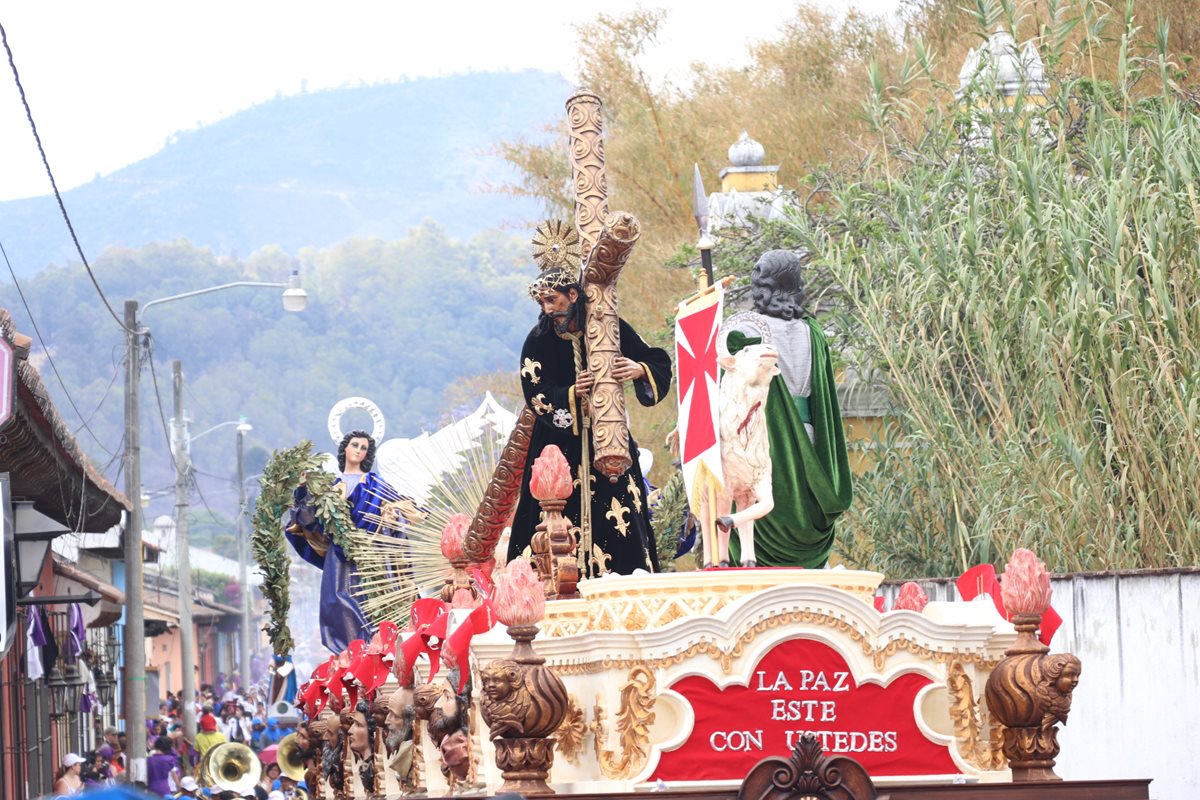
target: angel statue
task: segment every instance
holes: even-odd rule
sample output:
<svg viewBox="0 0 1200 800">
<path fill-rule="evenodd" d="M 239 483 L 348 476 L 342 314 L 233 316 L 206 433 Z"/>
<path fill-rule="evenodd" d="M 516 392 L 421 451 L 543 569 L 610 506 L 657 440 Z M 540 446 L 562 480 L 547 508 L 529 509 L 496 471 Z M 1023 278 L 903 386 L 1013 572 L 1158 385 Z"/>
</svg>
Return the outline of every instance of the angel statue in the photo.
<svg viewBox="0 0 1200 800">
<path fill-rule="evenodd" d="M 322 569 L 319 624 L 323 643 L 332 653 L 342 652 L 355 639 L 369 640 L 372 635 L 370 623 L 357 598 L 358 575 L 343 549 L 325 531 L 306 485 L 302 483 L 293 493 L 294 503 L 285 533 L 298 554 L 308 562 Z M 334 483 L 349 506 L 351 520 L 358 529 L 402 537 L 409 522 L 418 522 L 424 512 L 412 499 L 400 494 L 373 470 L 377 442 L 366 431 L 356 430 L 342 436 L 337 453 L 339 476 Z"/>
</svg>

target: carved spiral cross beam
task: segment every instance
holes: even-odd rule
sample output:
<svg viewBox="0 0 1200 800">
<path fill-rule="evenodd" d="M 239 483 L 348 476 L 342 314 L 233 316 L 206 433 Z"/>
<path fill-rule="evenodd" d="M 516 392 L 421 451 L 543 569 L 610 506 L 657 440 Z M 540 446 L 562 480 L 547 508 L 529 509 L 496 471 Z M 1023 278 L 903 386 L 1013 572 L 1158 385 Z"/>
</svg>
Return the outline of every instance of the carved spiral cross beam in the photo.
<svg viewBox="0 0 1200 800">
<path fill-rule="evenodd" d="M 608 212 L 601 106 L 600 97 L 582 89 L 567 100 L 566 107 L 570 141 L 570 157 L 575 204 L 575 223 L 582 240 L 582 252 L 586 256 L 596 243 Z"/>
<path fill-rule="evenodd" d="M 535 416 L 527 405 L 522 409 L 515 426 L 501 454 L 499 461 L 469 528 L 463 547 L 464 553 L 471 562 L 482 563 L 492 558 L 497 542 L 512 516 L 520 496 L 520 489 L 527 457 Z"/>
<path fill-rule="evenodd" d="M 616 287 L 618 278 L 640 235 L 640 227 L 635 217 L 623 212 L 609 215 L 586 264 L 584 285 L 588 308 L 585 332 L 588 368 L 594 379 L 590 400 L 593 435 L 593 463 L 596 469 L 614 482 L 632 466 L 623 385 L 612 374 L 615 359 L 621 356 L 617 294 Z"/>
</svg>

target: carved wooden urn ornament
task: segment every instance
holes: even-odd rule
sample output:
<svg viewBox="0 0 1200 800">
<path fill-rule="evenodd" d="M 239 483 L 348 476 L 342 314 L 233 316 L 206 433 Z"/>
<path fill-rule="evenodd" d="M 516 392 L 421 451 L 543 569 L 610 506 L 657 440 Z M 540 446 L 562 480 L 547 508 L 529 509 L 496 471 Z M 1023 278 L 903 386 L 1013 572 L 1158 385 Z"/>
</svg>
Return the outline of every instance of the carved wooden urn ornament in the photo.
<svg viewBox="0 0 1200 800">
<path fill-rule="evenodd" d="M 538 525 L 531 540 L 533 559 L 547 599 L 558 599 L 578 597 L 577 584 L 580 578 L 579 560 L 577 554 L 578 542 L 570 521 L 562 513 L 573 490 L 570 466 L 560 449 L 554 445 L 548 445 L 534 461 L 530 484 L 531 495 L 538 500 L 543 513 L 543 519 Z"/>
<path fill-rule="evenodd" d="M 546 782 L 552 766 L 555 740 L 551 737 L 566 715 L 568 704 L 567 692 L 562 682 L 533 651 L 531 644 L 538 631 L 536 623 L 542 618 L 545 608 L 544 585 L 524 558 L 508 563 L 504 573 L 497 578 L 492 603 L 497 617 L 515 643 L 509 658 L 496 660 L 481 670 L 482 688 L 481 709 L 496 750 L 496 762 L 505 780 L 500 791 L 527 794 L 554 794 Z"/>
<path fill-rule="evenodd" d="M 1038 640 L 1037 633 L 1042 617 L 1050 603 L 1050 577 L 1045 567 L 1030 550 L 1017 549 L 1001 577 L 1002 600 L 1018 633 L 1017 640 L 988 678 L 985 695 L 990 712 L 1004 727 L 1003 751 L 1012 771 L 1014 782 L 1062 780 L 1052 771 L 1058 752 L 1057 723 L 1065 723 L 1070 709 L 1071 694 L 1079 679 L 1081 662 L 1074 654 L 1049 654 L 1049 648 Z"/>
</svg>

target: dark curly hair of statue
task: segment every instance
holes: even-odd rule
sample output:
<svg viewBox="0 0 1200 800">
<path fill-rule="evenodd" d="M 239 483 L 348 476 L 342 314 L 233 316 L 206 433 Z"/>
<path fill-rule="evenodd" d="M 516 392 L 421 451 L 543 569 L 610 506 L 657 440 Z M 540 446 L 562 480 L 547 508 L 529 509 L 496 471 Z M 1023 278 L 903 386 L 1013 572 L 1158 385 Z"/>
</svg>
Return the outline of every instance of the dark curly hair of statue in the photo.
<svg viewBox="0 0 1200 800">
<path fill-rule="evenodd" d="M 751 271 L 751 296 L 754 310 L 763 315 L 789 320 L 809 315 L 806 308 L 808 298 L 800 268 L 809 260 L 809 256 L 786 250 L 772 250 L 762 254 Z"/>
<path fill-rule="evenodd" d="M 351 440 L 357 438 L 365 438 L 368 442 L 368 451 L 362 462 L 361 466 L 364 472 L 370 471 L 374 463 L 376 452 L 376 443 L 372 436 L 363 430 L 354 430 L 342 437 L 337 452 L 337 459 L 339 471 L 344 473 L 346 460 L 345 455 L 346 448 Z"/>
</svg>

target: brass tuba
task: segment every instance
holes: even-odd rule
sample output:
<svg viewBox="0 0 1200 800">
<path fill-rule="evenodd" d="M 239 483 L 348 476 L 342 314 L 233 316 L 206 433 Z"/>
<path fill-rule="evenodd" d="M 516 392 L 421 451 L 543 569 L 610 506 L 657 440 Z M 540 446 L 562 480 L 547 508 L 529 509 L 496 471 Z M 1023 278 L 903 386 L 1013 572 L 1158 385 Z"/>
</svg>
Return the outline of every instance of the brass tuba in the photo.
<svg viewBox="0 0 1200 800">
<path fill-rule="evenodd" d="M 240 796 L 250 793 L 261 778 L 262 765 L 258 757 L 248 745 L 235 742 L 227 742 L 216 746 L 206 755 L 208 762 L 206 776 L 209 786 L 224 791 L 231 791 Z"/>
<path fill-rule="evenodd" d="M 297 782 L 304 780 L 305 766 L 296 739 L 296 734 L 292 733 L 281 739 L 277 746 L 276 760 L 283 774 Z"/>
<path fill-rule="evenodd" d="M 209 768 L 212 754 L 218 745 L 215 745 L 208 748 L 200 760 L 196 768 L 195 777 L 199 785 L 206 787 L 211 785 L 211 780 L 209 774 Z"/>
</svg>

